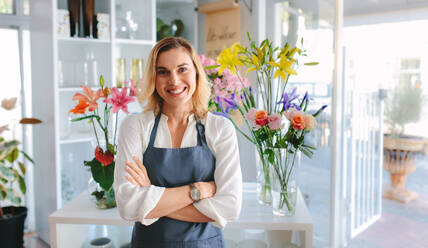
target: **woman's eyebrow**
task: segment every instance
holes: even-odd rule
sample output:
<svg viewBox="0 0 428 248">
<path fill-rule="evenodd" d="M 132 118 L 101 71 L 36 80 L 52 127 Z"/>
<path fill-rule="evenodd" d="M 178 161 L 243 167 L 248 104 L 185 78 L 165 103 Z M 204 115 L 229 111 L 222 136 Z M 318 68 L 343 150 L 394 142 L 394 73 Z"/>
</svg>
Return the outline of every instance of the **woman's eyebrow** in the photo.
<svg viewBox="0 0 428 248">
<path fill-rule="evenodd" d="M 159 66 L 155 68 L 157 69 L 156 70 L 162 69 L 167 70 L 167 68 L 165 67 Z"/>
<path fill-rule="evenodd" d="M 183 63 L 177 66 L 178 67 L 184 66 L 189 64 L 187 64 L 187 63 Z"/>
</svg>

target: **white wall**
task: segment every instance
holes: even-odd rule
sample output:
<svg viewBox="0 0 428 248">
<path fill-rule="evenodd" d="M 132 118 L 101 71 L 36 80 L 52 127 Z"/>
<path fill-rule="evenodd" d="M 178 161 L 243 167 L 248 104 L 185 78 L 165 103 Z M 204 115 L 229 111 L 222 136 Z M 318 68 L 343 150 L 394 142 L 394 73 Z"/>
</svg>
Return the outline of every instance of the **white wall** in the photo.
<svg viewBox="0 0 428 248">
<path fill-rule="evenodd" d="M 241 44 L 248 45 L 247 31 L 249 32 L 254 40 L 259 42 L 266 38 L 265 29 L 265 0 L 246 0 L 249 6 L 252 1 L 252 14 L 249 10 L 243 3 L 240 3 L 241 9 Z M 240 152 L 241 166 L 244 181 L 256 181 L 256 166 L 255 168 L 256 154 L 255 147 L 240 134 L 237 131 Z M 205 14 L 199 13 L 198 18 L 198 53 L 202 54 L 205 53 Z M 217 2 L 214 0 L 199 0 L 199 5 L 211 2 Z M 255 86 L 255 78 L 249 77 L 250 82 Z"/>
</svg>

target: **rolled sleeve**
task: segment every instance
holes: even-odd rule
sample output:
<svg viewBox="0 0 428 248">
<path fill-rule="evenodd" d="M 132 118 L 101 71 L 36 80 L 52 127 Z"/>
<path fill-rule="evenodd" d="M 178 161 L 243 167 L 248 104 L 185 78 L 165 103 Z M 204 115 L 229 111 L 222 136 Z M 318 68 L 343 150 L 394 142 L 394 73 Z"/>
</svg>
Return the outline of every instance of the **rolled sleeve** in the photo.
<svg viewBox="0 0 428 248">
<path fill-rule="evenodd" d="M 214 178 L 217 188 L 215 196 L 201 200 L 193 204 L 199 211 L 215 221 L 213 224 L 224 230 L 227 223 L 238 220 L 242 203 L 242 176 L 240 166 L 239 151 L 237 138 L 234 126 L 228 119 L 218 116 L 208 115 L 206 123 L 206 131 L 207 141 L 216 158 L 216 165 Z M 214 118 L 212 122 L 208 118 Z"/>
<path fill-rule="evenodd" d="M 122 122 L 119 131 L 116 162 L 114 176 L 114 187 L 117 206 L 121 217 L 126 220 L 133 221 L 139 221 L 145 225 L 149 225 L 158 220 L 158 218 L 148 219 L 145 218 L 149 212 L 153 210 L 159 201 L 165 189 L 165 188 L 152 185 L 149 187 L 140 187 L 129 182 L 126 178 L 127 173 L 125 169 L 126 160 L 133 161 L 133 156 L 137 156 L 142 160 L 144 141 L 143 133 L 144 128 L 140 120 L 141 116 L 136 115 L 132 115 L 126 117 Z"/>
</svg>

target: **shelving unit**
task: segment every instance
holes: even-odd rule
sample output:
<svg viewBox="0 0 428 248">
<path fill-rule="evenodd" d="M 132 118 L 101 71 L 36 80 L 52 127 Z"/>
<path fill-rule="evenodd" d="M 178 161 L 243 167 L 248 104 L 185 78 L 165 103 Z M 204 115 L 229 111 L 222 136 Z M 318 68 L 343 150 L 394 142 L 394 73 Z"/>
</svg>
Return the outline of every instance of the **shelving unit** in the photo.
<svg viewBox="0 0 428 248">
<path fill-rule="evenodd" d="M 94 134 L 87 122 L 76 122 L 70 123 L 71 116 L 67 113 L 77 102 L 70 100 L 74 94 L 81 91 L 80 85 L 85 84 L 95 90 L 99 88 L 98 83 L 99 76 L 103 75 L 107 86 L 115 86 L 116 70 L 116 58 L 126 58 L 127 80 L 130 76 L 131 60 L 135 58 L 146 61 L 149 53 L 156 41 L 156 0 L 137 1 L 117 0 L 95 1 L 95 13 L 109 14 L 110 30 L 110 39 L 99 39 L 80 37 L 57 37 L 57 9 L 68 9 L 66 0 L 35 0 L 30 2 L 32 10 L 31 14 L 32 32 L 31 39 L 33 96 L 33 115 L 43 121 L 42 125 L 34 126 L 34 146 L 33 156 L 37 165 L 34 171 L 35 183 L 35 189 L 36 227 L 42 239 L 49 243 L 48 225 L 47 221 L 49 215 L 86 189 L 91 174 L 83 164 L 83 160 L 92 160 L 94 151 Z M 138 29 L 131 35 L 121 32 L 127 13 L 131 13 L 132 21 L 138 25 Z M 138 104 L 134 103 L 129 108 L 134 112 L 142 111 Z M 93 71 L 85 79 L 85 70 Z"/>
</svg>

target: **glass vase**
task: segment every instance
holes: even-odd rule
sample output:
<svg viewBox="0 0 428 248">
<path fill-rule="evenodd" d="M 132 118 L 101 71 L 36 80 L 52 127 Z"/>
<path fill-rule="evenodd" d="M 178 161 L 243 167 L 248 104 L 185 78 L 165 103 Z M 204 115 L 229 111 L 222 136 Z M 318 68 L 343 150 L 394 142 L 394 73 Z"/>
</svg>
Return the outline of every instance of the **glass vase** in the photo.
<svg viewBox="0 0 428 248">
<path fill-rule="evenodd" d="M 300 162 L 300 153 L 294 149 L 278 148 L 269 148 L 269 150 L 265 156 L 269 163 L 271 172 L 270 174 L 272 194 L 272 207 L 274 215 L 285 216 L 293 216 L 295 212 L 297 195 L 297 185 L 295 175 L 295 167 L 297 167 Z"/>
<path fill-rule="evenodd" d="M 113 187 L 108 191 L 106 191 L 100 187 L 98 183 L 91 177 L 88 183 L 88 193 L 91 201 L 95 204 L 96 208 L 103 209 L 113 208 L 117 206 L 116 205 L 114 190 Z"/>
<path fill-rule="evenodd" d="M 263 149 L 260 145 L 256 147 L 257 150 L 256 161 L 257 177 L 256 175 L 257 183 L 257 198 L 260 205 L 266 206 L 270 206 L 272 202 L 271 186 L 270 177 L 270 169 L 269 164 L 265 159 L 263 155 Z"/>
</svg>

